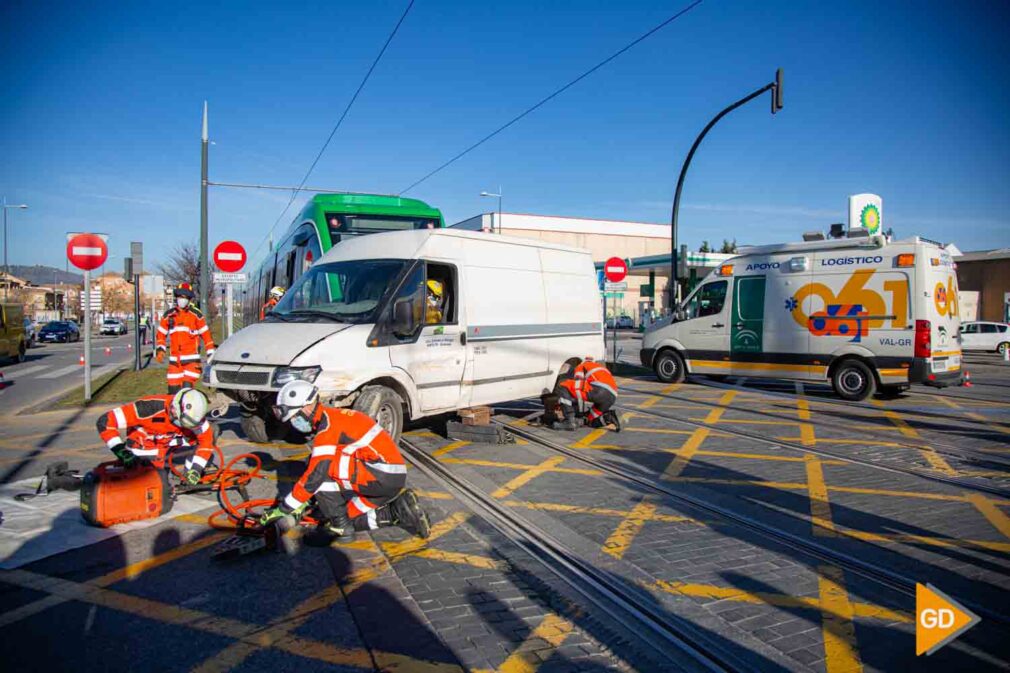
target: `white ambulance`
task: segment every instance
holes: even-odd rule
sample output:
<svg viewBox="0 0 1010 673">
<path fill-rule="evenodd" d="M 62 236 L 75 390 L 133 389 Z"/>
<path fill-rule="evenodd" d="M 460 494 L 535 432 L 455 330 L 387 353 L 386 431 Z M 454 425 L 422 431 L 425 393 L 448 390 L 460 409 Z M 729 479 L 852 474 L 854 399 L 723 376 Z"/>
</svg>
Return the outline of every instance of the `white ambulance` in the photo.
<svg viewBox="0 0 1010 673">
<path fill-rule="evenodd" d="M 263 322 L 244 328 L 219 346 L 205 378 L 210 385 L 242 404 L 242 429 L 252 441 L 264 442 L 283 433 L 270 411 L 279 387 L 298 378 L 318 385 L 325 404 L 353 407 L 371 414 L 397 439 L 405 417 L 412 419 L 551 392 L 561 372 L 579 358 L 604 358 L 604 345 L 599 293 L 593 261 L 588 251 L 552 243 L 457 230 L 413 230 L 370 235 L 341 242 L 319 260 L 294 284 Z"/>
<path fill-rule="evenodd" d="M 920 238 L 890 242 L 879 234 L 866 236 L 744 248 L 696 288 L 673 315 L 654 325 L 644 335 L 640 361 L 665 382 L 680 382 L 686 374 L 781 378 L 802 381 L 830 381 L 837 395 L 847 400 L 863 400 L 877 392 L 893 394 L 915 383 L 937 386 L 960 384 L 962 378 L 957 279 L 951 257 L 940 244 Z"/>
</svg>

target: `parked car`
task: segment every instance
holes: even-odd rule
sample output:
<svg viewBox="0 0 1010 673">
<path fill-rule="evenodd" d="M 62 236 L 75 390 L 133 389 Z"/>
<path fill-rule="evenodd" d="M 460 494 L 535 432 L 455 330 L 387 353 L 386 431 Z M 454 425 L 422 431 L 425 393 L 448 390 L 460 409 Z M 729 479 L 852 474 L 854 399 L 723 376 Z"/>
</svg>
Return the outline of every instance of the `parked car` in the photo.
<svg viewBox="0 0 1010 673">
<path fill-rule="evenodd" d="M 961 345 L 963 350 L 972 350 L 993 351 L 1003 355 L 1005 350 L 1010 346 L 1010 325 L 1005 323 L 974 321 L 962 323 L 960 332 L 961 338 Z"/>
<path fill-rule="evenodd" d="M 69 321 L 51 321 L 44 326 L 39 332 L 38 337 L 38 341 L 42 343 L 53 342 L 73 342 L 80 341 L 81 337 L 80 331 L 76 323 Z"/>
<path fill-rule="evenodd" d="M 127 325 L 122 319 L 114 318 L 106 318 L 103 322 L 100 331 L 100 335 L 123 335 L 127 333 Z"/>
<path fill-rule="evenodd" d="M 20 362 L 24 360 L 26 347 L 23 312 L 21 304 L 0 304 L 0 358 L 8 357 Z"/>
<path fill-rule="evenodd" d="M 36 333 L 37 325 L 31 318 L 24 318 L 23 322 L 24 328 L 26 348 L 33 348 L 36 344 Z"/>
<path fill-rule="evenodd" d="M 617 318 L 617 323 L 616 325 L 618 329 L 634 329 L 634 319 L 630 316 L 626 315 L 622 315 Z"/>
</svg>

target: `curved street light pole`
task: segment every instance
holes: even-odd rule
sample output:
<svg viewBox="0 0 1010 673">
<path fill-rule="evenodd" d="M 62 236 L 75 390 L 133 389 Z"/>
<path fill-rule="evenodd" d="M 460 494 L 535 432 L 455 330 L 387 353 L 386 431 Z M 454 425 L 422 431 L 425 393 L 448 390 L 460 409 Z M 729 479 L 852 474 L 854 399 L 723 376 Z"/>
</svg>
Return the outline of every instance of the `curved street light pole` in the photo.
<svg viewBox="0 0 1010 673">
<path fill-rule="evenodd" d="M 768 91 L 773 91 L 771 106 L 772 115 L 782 108 L 782 69 L 777 69 L 775 81 L 768 84 L 732 104 L 721 111 L 705 126 L 692 145 L 682 167 L 678 180 L 672 209 L 671 222 L 671 271 L 668 286 L 669 303 L 671 310 L 675 310 L 676 290 L 679 283 L 677 274 L 678 260 L 677 235 L 678 231 L 679 209 L 682 190 L 687 171 L 694 155 L 700 144 L 712 127 L 729 113 L 763 94 Z"/>
</svg>

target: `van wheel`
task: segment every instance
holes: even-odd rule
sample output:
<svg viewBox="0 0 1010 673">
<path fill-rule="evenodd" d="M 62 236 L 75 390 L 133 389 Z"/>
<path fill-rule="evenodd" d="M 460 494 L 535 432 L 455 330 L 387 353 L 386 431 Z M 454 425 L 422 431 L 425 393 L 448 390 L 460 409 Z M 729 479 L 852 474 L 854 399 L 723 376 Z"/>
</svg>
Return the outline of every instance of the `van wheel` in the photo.
<svg viewBox="0 0 1010 673">
<path fill-rule="evenodd" d="M 664 383 L 679 383 L 683 381 L 685 377 L 685 366 L 682 357 L 675 351 L 670 348 L 661 352 L 656 359 L 654 363 L 654 369 L 658 379 Z"/>
<path fill-rule="evenodd" d="M 402 432 L 404 412 L 402 398 L 395 391 L 385 386 L 376 385 L 364 387 L 353 404 L 353 408 L 366 414 L 375 419 L 384 430 L 398 443 Z"/>
<path fill-rule="evenodd" d="M 15 360 L 19 363 L 25 362 L 26 352 L 26 347 L 24 342 L 21 342 L 18 349 L 18 353 Z"/>
<path fill-rule="evenodd" d="M 1008 348 L 1010 348 L 1010 343 L 1006 342 L 1001 342 L 997 347 L 996 352 L 1003 357 Z"/>
<path fill-rule="evenodd" d="M 840 363 L 834 370 L 832 377 L 832 385 L 836 394 L 843 399 L 850 401 L 862 401 L 872 396 L 876 388 L 876 381 L 872 371 L 867 365 L 857 359 L 848 359 Z"/>
</svg>

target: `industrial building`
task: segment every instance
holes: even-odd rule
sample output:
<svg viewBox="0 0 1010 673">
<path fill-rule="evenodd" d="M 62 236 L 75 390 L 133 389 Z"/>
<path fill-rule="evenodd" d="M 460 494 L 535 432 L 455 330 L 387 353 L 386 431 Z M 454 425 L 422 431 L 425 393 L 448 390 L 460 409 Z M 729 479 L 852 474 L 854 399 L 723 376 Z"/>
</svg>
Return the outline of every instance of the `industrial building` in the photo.
<svg viewBox="0 0 1010 673">
<path fill-rule="evenodd" d="M 957 268 L 959 290 L 963 293 L 977 293 L 977 310 L 974 319 L 986 321 L 1010 321 L 1010 247 L 983 251 L 967 252 L 954 257 Z"/>
</svg>

